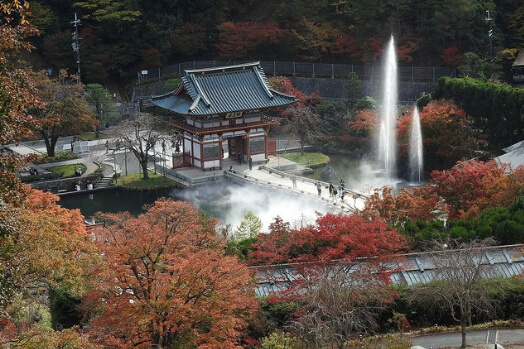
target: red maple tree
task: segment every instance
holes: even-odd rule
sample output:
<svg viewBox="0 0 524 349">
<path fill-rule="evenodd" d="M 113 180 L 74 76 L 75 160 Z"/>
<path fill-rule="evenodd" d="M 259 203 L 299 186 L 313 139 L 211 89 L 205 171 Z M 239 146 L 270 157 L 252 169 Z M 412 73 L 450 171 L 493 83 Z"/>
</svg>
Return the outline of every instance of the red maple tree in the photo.
<svg viewBox="0 0 524 349">
<path fill-rule="evenodd" d="M 234 257 L 224 255 L 225 247 L 215 233 L 216 221 L 199 215 L 198 210 L 190 204 L 161 198 L 143 214 L 135 218 L 126 213 L 114 214 L 103 214 L 96 218 L 105 223 L 94 231 L 100 249 L 106 261 L 106 267 L 97 271 L 93 288 L 82 307 L 92 319 L 89 328 L 91 334 L 98 342 L 118 348 L 149 348 L 155 345 L 161 347 L 235 348 L 246 323 L 246 319 L 257 308 L 250 271 Z"/>
<path fill-rule="evenodd" d="M 360 213 L 363 217 L 369 220 L 373 220 L 380 218 L 384 220 L 389 224 L 393 226 L 400 226 L 408 220 L 415 222 L 420 220 L 427 221 L 435 219 L 435 212 L 443 209 L 441 202 L 440 197 L 427 186 L 412 188 L 405 188 L 398 193 L 394 193 L 391 187 L 387 186 L 375 189 L 374 193 L 366 200 L 365 207 Z"/>
<path fill-rule="evenodd" d="M 393 254 L 402 251 L 406 246 L 404 239 L 397 231 L 390 229 L 384 220 L 367 221 L 361 216 L 328 213 L 324 215 L 319 215 L 314 224 L 297 229 L 290 229 L 289 224 L 278 218 L 271 224 L 269 233 L 259 235 L 259 242 L 253 246 L 250 262 L 254 264 L 265 265 L 277 263 L 331 261 L 343 259 L 348 260 L 354 260 L 360 258 L 372 258 L 377 261 L 391 258 Z"/>
<path fill-rule="evenodd" d="M 487 209 L 496 206 L 505 207 L 517 197 L 524 187 L 524 171 L 521 167 L 512 172 L 507 165 L 498 164 L 494 161 L 482 162 L 473 160 L 465 162 L 460 162 L 450 170 L 432 171 L 430 184 L 432 191 L 439 195 L 445 200 L 450 218 L 469 219 L 474 219 Z"/>
</svg>

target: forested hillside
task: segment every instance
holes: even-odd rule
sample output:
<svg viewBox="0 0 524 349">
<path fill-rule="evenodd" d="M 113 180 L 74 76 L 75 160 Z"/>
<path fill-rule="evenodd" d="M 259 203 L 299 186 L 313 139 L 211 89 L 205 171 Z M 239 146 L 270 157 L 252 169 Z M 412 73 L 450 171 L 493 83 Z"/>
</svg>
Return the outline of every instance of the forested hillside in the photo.
<svg viewBox="0 0 524 349">
<path fill-rule="evenodd" d="M 31 22 L 39 28 L 41 35 L 33 41 L 38 55 L 34 61 L 36 68 L 52 68 L 54 72 L 66 67 L 73 73 L 77 68 L 77 54 L 72 50 L 75 28 L 72 23 L 76 13 L 80 21 L 78 26 L 82 79 L 87 82 L 99 82 L 108 78 L 136 78 L 136 71 L 189 60 L 270 60 L 365 64 L 377 62 L 385 42 L 392 35 L 396 36 L 399 64 L 425 66 L 456 66 L 461 64 L 464 53 L 472 52 L 482 57 L 490 57 L 491 50 L 495 61 L 511 60 L 517 49 L 524 45 L 524 2 L 517 0 L 442 0 L 387 0 L 383 1 L 371 0 L 265 0 L 212 0 L 116 0 L 112 1 L 96 0 L 40 0 L 31 2 Z"/>
</svg>

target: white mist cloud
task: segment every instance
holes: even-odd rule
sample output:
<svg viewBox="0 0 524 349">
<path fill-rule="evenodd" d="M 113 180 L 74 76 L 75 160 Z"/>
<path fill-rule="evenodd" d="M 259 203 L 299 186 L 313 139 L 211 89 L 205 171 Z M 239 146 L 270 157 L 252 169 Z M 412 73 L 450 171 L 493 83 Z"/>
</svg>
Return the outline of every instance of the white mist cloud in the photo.
<svg viewBox="0 0 524 349">
<path fill-rule="evenodd" d="M 233 230 L 238 227 L 246 214 L 250 211 L 262 221 L 263 225 L 262 232 L 268 232 L 269 225 L 278 216 L 290 223 L 292 227 L 299 226 L 304 223 L 313 223 L 317 216 L 317 212 L 324 214 L 329 212 L 329 208 L 321 202 L 311 197 L 288 191 L 281 191 L 256 185 L 238 185 L 227 183 L 221 183 L 210 186 L 205 186 L 184 190 L 177 194 L 182 200 L 192 202 L 196 206 L 219 220 L 222 225 L 230 224 Z"/>
</svg>

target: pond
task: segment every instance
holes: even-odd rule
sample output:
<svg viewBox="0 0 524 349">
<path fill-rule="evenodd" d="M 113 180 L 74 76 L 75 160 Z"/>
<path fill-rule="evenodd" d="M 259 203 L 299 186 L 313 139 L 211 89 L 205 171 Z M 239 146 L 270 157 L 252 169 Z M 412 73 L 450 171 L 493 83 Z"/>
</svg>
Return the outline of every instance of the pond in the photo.
<svg viewBox="0 0 524 349">
<path fill-rule="evenodd" d="M 167 197 L 171 196 L 174 190 L 142 191 L 130 191 L 118 189 L 113 190 L 99 191 L 92 193 L 84 193 L 66 196 L 61 197 L 59 203 L 61 206 L 69 209 L 79 209 L 82 214 L 86 217 L 91 217 L 97 212 L 101 212 L 114 213 L 128 211 L 133 215 L 137 215 L 144 212 L 144 205 L 152 204 L 158 199 L 162 197 Z"/>
<path fill-rule="evenodd" d="M 335 171 L 338 177 L 336 180 L 337 182 L 342 178 L 347 182 L 349 178 L 357 176 L 360 172 L 359 168 L 360 166 L 360 161 L 353 158 L 351 156 L 338 154 L 329 154 L 330 164 L 317 168 L 313 169 L 313 173 L 305 176 L 312 179 L 320 180 L 322 172 L 328 167 L 332 167 Z"/>
<path fill-rule="evenodd" d="M 105 191 L 61 197 L 59 204 L 67 209 L 79 209 L 84 216 L 90 218 L 96 212 L 118 212 L 127 211 L 134 215 L 144 212 L 144 205 L 151 204 L 161 196 L 192 203 L 208 215 L 217 218 L 221 225 L 230 225 L 233 229 L 237 228 L 247 213 L 251 212 L 261 219 L 263 226 L 263 231 L 267 231 L 268 226 L 278 216 L 293 226 L 298 226 L 305 223 L 312 223 L 316 217 L 316 213 L 328 213 L 328 208 L 315 200 L 306 200 L 300 195 L 256 185 L 242 185 L 226 182 L 187 189 L 176 188 L 151 192 L 116 190 Z"/>
</svg>

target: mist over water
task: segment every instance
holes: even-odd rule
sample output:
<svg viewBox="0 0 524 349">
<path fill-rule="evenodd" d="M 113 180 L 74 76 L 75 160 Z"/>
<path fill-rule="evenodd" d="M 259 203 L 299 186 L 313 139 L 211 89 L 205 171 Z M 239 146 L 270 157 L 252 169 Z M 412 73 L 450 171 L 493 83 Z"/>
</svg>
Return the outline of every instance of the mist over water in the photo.
<svg viewBox="0 0 524 349">
<path fill-rule="evenodd" d="M 273 222 L 276 217 L 282 218 L 285 222 L 289 222 L 292 227 L 298 227 L 305 224 L 313 223 L 317 216 L 316 212 L 324 214 L 329 212 L 328 207 L 318 200 L 284 190 L 278 190 L 256 185 L 219 184 L 199 187 L 174 193 L 172 198 L 190 202 L 200 209 L 205 211 L 208 215 L 217 218 L 222 225 L 230 224 L 233 230 L 239 226 L 246 214 L 250 211 L 262 221 L 262 232 L 268 232 L 269 224 Z"/>
</svg>

